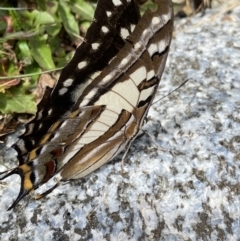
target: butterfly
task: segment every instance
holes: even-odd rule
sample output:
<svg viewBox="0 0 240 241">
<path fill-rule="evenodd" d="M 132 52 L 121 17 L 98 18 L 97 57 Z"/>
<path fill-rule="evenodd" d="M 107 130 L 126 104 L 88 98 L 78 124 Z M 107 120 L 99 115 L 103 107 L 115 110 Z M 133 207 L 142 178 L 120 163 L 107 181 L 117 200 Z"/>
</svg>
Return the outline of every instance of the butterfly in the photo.
<svg viewBox="0 0 240 241">
<path fill-rule="evenodd" d="M 138 6 L 134 0 L 99 0 L 96 9 L 93 21 L 82 44 L 78 47 L 72 59 L 62 71 L 60 77 L 53 90 L 47 89 L 45 94 L 38 106 L 35 118 L 26 125 L 25 132 L 13 146 L 18 153 L 19 166 L 4 173 L 0 180 L 14 174 L 21 175 L 21 188 L 17 198 L 9 209 L 15 207 L 20 200 L 53 177 L 58 177 L 59 182 L 40 197 L 44 196 L 53 190 L 60 182 L 83 177 L 95 170 L 112 159 L 121 152 L 125 151 L 125 155 L 132 142 L 137 136 L 143 124 L 159 84 L 165 65 L 170 46 L 173 28 L 173 13 L 171 0 L 157 0 L 157 9 L 154 13 L 148 9 L 141 18 Z"/>
</svg>

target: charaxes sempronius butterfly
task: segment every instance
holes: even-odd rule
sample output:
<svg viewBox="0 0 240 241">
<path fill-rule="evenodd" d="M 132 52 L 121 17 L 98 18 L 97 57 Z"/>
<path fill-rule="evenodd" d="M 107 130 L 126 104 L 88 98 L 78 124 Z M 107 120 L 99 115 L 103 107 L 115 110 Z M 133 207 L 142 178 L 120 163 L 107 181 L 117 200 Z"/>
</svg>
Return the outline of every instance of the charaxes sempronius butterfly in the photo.
<svg viewBox="0 0 240 241">
<path fill-rule="evenodd" d="M 113 158 L 121 151 L 127 151 L 131 143 L 140 131 L 160 81 L 165 65 L 170 45 L 173 28 L 173 17 L 171 0 L 157 0 L 157 10 L 153 12 L 149 10 L 141 17 L 135 0 L 99 0 L 97 6 L 92 23 L 83 42 L 77 49 L 72 59 L 62 71 L 60 77 L 53 90 L 47 90 L 39 105 L 35 118 L 27 124 L 25 132 L 13 146 L 18 153 L 19 166 L 11 170 L 5 172 L 1 180 L 13 174 L 18 174 L 21 178 L 21 189 L 17 198 L 9 209 L 13 208 L 19 201 L 31 191 L 36 189 L 57 174 L 59 181 L 82 178 Z M 55 188 L 57 184 L 47 192 L 48 193 Z"/>
</svg>

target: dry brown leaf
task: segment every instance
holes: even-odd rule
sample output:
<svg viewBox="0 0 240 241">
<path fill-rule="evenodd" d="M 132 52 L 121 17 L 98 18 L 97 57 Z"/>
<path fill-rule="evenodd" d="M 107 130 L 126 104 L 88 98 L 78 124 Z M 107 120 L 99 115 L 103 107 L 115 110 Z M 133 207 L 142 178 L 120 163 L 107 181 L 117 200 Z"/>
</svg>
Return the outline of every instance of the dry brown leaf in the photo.
<svg viewBox="0 0 240 241">
<path fill-rule="evenodd" d="M 39 79 L 37 86 L 33 93 L 34 94 L 36 95 L 36 102 L 39 103 L 42 98 L 42 97 L 44 94 L 46 87 L 54 88 L 53 87 L 56 81 L 51 75 L 46 73 L 47 74 L 42 74 Z"/>
</svg>

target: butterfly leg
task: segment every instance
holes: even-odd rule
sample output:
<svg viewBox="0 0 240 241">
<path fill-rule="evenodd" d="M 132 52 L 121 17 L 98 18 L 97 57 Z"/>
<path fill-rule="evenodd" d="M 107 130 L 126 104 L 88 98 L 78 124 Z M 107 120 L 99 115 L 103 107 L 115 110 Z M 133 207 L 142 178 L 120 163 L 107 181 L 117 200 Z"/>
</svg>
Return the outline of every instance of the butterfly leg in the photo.
<svg viewBox="0 0 240 241">
<path fill-rule="evenodd" d="M 155 140 L 155 139 L 151 134 L 144 130 L 141 131 L 146 134 L 157 148 L 165 152 L 169 152 L 170 151 L 166 149 L 159 145 Z"/>
<path fill-rule="evenodd" d="M 122 157 L 121 161 L 121 165 L 122 173 L 124 173 L 124 169 L 123 168 L 125 159 L 130 147 L 132 143 L 132 141 L 131 141 L 127 144 L 126 149 Z"/>
<path fill-rule="evenodd" d="M 50 193 L 56 188 L 59 186 L 59 183 L 56 183 L 53 187 L 49 189 L 45 192 L 41 194 L 36 195 L 35 198 L 37 200 L 38 200 L 46 196 Z"/>
</svg>

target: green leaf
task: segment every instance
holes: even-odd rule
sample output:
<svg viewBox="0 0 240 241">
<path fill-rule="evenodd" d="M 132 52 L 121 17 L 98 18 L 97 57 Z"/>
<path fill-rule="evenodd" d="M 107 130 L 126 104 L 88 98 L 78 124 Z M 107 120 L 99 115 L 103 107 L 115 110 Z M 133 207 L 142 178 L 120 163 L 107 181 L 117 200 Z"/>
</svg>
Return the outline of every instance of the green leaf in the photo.
<svg viewBox="0 0 240 241">
<path fill-rule="evenodd" d="M 33 74 L 36 73 L 41 73 L 41 69 L 37 63 L 35 61 L 34 63 L 28 66 L 25 66 L 24 69 L 24 74 L 32 74 L 31 76 L 31 80 L 29 84 L 29 88 L 31 89 L 35 87 L 36 87 L 38 79 L 39 79 L 39 74 Z"/>
<path fill-rule="evenodd" d="M 34 10 L 30 12 L 31 11 L 24 11 L 22 12 L 23 18 L 24 18 L 26 22 L 24 23 L 21 24 L 25 27 L 28 26 L 30 27 L 31 25 L 31 29 L 32 28 L 36 27 L 34 25 L 34 21 L 39 12 L 38 10 L 34 9 Z"/>
<path fill-rule="evenodd" d="M 15 63 L 13 61 L 9 61 L 8 65 L 7 74 L 10 76 L 19 74 L 19 70 Z"/>
<path fill-rule="evenodd" d="M 44 0 L 46 4 L 46 8 L 47 12 L 51 14 L 52 15 L 53 15 L 57 12 L 58 6 L 58 1 L 52 1 L 49 3 L 50 2 L 46 2 L 46 0 Z"/>
<path fill-rule="evenodd" d="M 55 20 L 54 24 L 51 26 L 45 26 L 45 29 L 47 33 L 51 36 L 53 36 L 53 37 L 58 35 L 62 27 L 62 24 L 56 20 Z"/>
<path fill-rule="evenodd" d="M 64 27 L 66 31 L 70 36 L 72 40 L 76 40 L 76 36 L 79 36 L 79 31 L 78 24 L 74 17 L 70 11 L 70 6 L 69 8 L 68 3 L 62 0 L 60 1 L 59 2 L 59 14 L 63 22 Z"/>
<path fill-rule="evenodd" d="M 20 16 L 18 12 L 14 10 L 9 10 L 9 14 L 10 14 L 14 30 L 17 31 L 19 31 L 21 28 L 21 20 Z"/>
<path fill-rule="evenodd" d="M 43 36 L 37 36 L 33 38 L 30 38 L 29 43 L 29 44 L 31 51 L 32 56 L 39 65 L 44 69 L 54 69 L 55 67 L 54 63 L 52 59 L 52 53 L 50 48 L 46 41 L 47 36 L 45 35 Z"/>
<path fill-rule="evenodd" d="M 34 114 L 36 111 L 36 104 L 33 95 L 29 94 L 26 93 L 29 87 L 29 82 L 27 81 L 23 81 L 23 83 L 19 86 L 13 87 L 7 90 L 6 90 L 5 94 L 1 93 L 0 94 L 0 110 L 3 114 L 16 113 L 29 113 Z"/>
<path fill-rule="evenodd" d="M 32 60 L 32 57 L 30 49 L 26 41 L 25 40 L 21 40 L 17 42 L 17 45 L 20 51 L 19 57 L 23 60 L 25 60 L 26 58 L 30 58 L 28 59 Z"/>
<path fill-rule="evenodd" d="M 82 17 L 83 17 L 83 19 L 90 21 L 92 21 L 94 14 L 94 9 L 91 4 L 86 2 L 87 1 L 81 0 L 76 0 L 73 2 L 75 2 L 71 8 L 73 12 L 77 13 L 78 14 Z"/>
<path fill-rule="evenodd" d="M 7 27 L 7 25 L 6 21 L 2 18 L 0 18 L 0 34 L 2 35 Z"/>
<path fill-rule="evenodd" d="M 45 12 L 38 12 L 38 14 L 34 17 L 36 17 L 34 23 L 34 25 L 38 26 L 48 24 L 54 23 L 55 21 L 54 19 L 49 13 Z"/>
<path fill-rule="evenodd" d="M 91 24 L 90 22 L 86 21 L 82 23 L 81 26 L 81 30 L 84 34 L 85 32 L 86 34 L 87 30 Z"/>
</svg>

